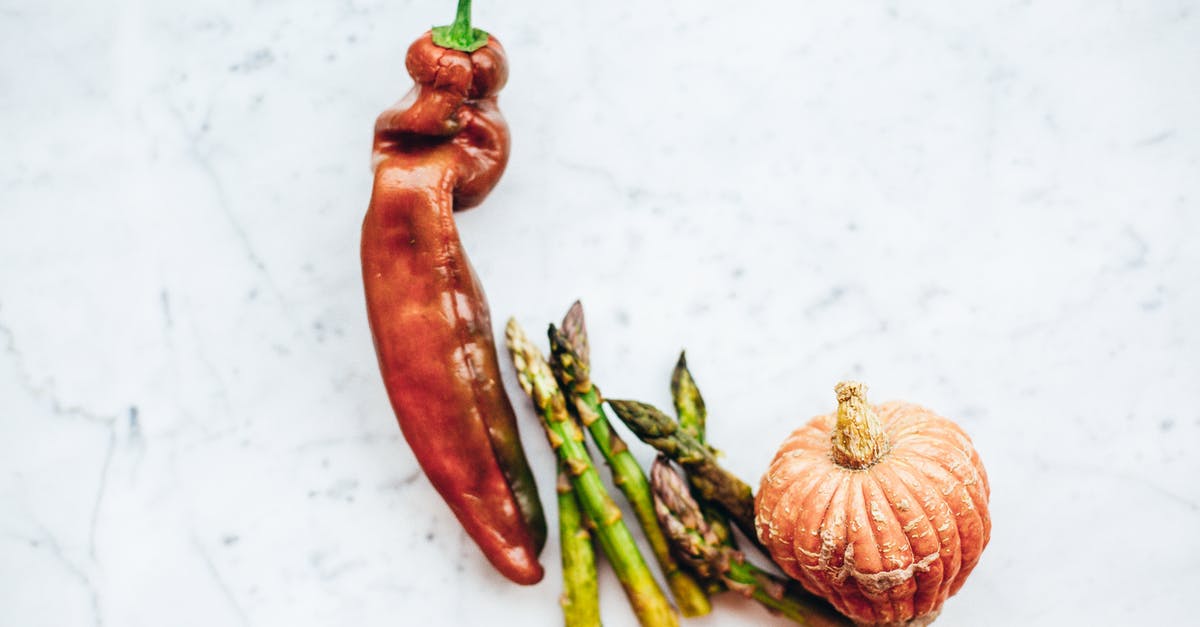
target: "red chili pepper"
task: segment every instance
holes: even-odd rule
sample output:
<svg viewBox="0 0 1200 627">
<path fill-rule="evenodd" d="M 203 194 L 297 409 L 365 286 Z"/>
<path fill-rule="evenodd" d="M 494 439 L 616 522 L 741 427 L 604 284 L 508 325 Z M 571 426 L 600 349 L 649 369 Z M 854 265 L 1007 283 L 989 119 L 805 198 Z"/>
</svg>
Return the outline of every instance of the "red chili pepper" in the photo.
<svg viewBox="0 0 1200 627">
<path fill-rule="evenodd" d="M 517 583 L 534 584 L 544 576 L 537 557 L 545 541 L 546 525 L 534 480 L 520 443 L 514 413 L 501 382 L 487 301 L 458 237 L 452 212 L 478 205 L 499 180 L 509 158 L 509 133 L 495 101 L 508 76 L 504 51 L 498 41 L 477 30 L 462 27 L 462 1 L 459 18 L 453 26 L 428 32 L 410 46 L 405 64 L 416 84 L 407 96 L 377 118 L 374 147 L 375 183 L 364 225 L 361 251 L 369 320 L 387 392 L 404 435 L 427 476 L 489 560 L 500 572 Z M 448 36 L 460 39 L 453 50 L 433 42 Z"/>
</svg>

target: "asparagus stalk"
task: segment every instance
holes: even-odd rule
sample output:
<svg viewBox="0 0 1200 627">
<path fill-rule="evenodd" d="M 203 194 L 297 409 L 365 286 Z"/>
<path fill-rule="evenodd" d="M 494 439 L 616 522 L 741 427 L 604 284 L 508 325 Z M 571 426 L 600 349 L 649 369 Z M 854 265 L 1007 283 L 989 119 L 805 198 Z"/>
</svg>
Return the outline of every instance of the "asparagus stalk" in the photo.
<svg viewBox="0 0 1200 627">
<path fill-rule="evenodd" d="M 612 471 L 614 484 L 624 493 L 662 570 L 676 602 L 685 617 L 701 616 L 711 612 L 711 605 L 699 582 L 676 564 L 656 517 L 648 480 L 644 472 L 621 438 L 614 431 L 602 405 L 600 392 L 590 379 L 590 369 L 587 357 L 587 342 L 581 307 L 577 301 L 565 318 L 561 331 L 551 325 L 548 333 L 552 350 L 551 367 L 570 408 L 588 431 Z"/>
<path fill-rule="evenodd" d="M 699 443 L 703 444 L 716 454 L 720 453 L 706 443 L 706 407 L 697 385 L 687 365 L 685 352 L 682 351 L 672 374 L 671 387 L 673 401 L 681 428 L 695 437 Z M 700 503 L 705 516 L 723 543 L 733 543 L 733 537 L 729 530 L 727 521 L 723 515 L 708 503 Z"/>
<path fill-rule="evenodd" d="M 805 595 L 789 594 L 784 582 L 746 561 L 741 553 L 719 540 L 680 476 L 670 466 L 666 458 L 659 456 L 651 467 L 651 475 L 656 513 L 678 555 L 698 573 L 708 578 L 719 579 L 727 586 L 760 603 L 773 612 L 780 614 L 802 625 L 817 627 L 849 626 L 849 622 L 825 603 Z"/>
<path fill-rule="evenodd" d="M 565 627 L 597 627 L 601 624 L 599 610 L 598 589 L 595 559 L 591 536 L 586 526 L 565 466 L 560 460 L 557 487 L 563 579 L 563 594 L 560 601 L 564 614 Z"/>
<path fill-rule="evenodd" d="M 706 421 L 707 415 L 705 403 L 696 383 L 687 365 L 686 354 L 682 350 L 671 377 L 671 391 L 673 402 L 681 429 L 691 434 L 702 444 L 706 444 Z M 703 516 L 720 545 L 735 549 L 736 545 L 726 517 L 716 506 L 706 502 L 700 504 Z M 707 590 L 710 594 L 716 594 L 726 589 L 720 578 L 706 578 Z"/>
<path fill-rule="evenodd" d="M 671 392 L 680 427 L 704 445 L 706 437 L 706 409 L 704 401 L 694 380 L 687 366 L 686 357 L 686 352 L 681 352 L 671 377 Z"/>
<path fill-rule="evenodd" d="M 514 319 L 509 319 L 506 329 L 506 341 L 522 388 L 532 398 L 551 445 L 564 466 L 583 510 L 594 524 L 599 541 L 627 595 L 639 622 L 646 627 L 676 626 L 679 620 L 646 565 L 628 528 L 622 519 L 621 512 L 608 494 L 584 446 L 582 432 L 567 410 L 564 398 L 542 354 Z"/>
<path fill-rule="evenodd" d="M 676 422 L 651 405 L 634 401 L 609 399 L 608 403 L 618 416 L 641 440 L 657 449 L 667 457 L 680 464 L 688 473 L 691 484 L 702 500 L 718 504 L 750 539 L 757 539 L 757 533 L 754 522 L 754 500 L 752 488 L 719 465 L 711 449 L 685 430 L 681 429 Z"/>
</svg>

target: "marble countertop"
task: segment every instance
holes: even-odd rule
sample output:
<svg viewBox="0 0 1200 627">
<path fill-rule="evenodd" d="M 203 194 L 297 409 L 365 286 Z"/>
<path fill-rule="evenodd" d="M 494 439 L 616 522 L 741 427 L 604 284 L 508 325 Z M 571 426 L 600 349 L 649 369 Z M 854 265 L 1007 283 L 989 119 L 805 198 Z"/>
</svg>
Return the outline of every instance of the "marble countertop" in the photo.
<svg viewBox="0 0 1200 627">
<path fill-rule="evenodd" d="M 831 410 L 836 380 L 866 380 L 875 399 L 909 398 L 956 420 L 972 435 L 991 476 L 994 534 L 978 568 L 938 621 L 944 625 L 1180 624 L 1190 617 L 1200 572 L 1200 94 L 1200 6 L 1196 2 L 866 3 L 811 6 L 779 2 L 479 2 L 475 20 L 505 42 L 514 69 L 500 100 L 515 139 L 507 175 L 482 208 L 458 216 L 464 243 L 487 289 L 496 325 L 511 315 L 536 330 L 581 297 L 589 313 L 595 376 L 607 393 L 667 405 L 670 367 L 684 346 L 710 407 L 710 435 L 739 475 L 755 483 L 782 437 L 810 416 Z M 552 535 L 543 583 L 526 589 L 506 583 L 480 556 L 415 465 L 385 400 L 364 315 L 358 260 L 359 227 L 371 184 L 368 155 L 373 117 L 409 88 L 402 55 L 418 32 L 451 16 L 448 0 L 309 2 L 15 0 L 0 4 L 0 624 L 26 627 L 103 626 L 554 625 L 560 622 L 558 552 Z M 509 369 L 504 370 L 545 502 L 553 509 L 553 460 Z M 726 595 L 699 625 L 765 624 L 773 621 L 756 606 Z M 606 565 L 601 574 L 604 619 L 613 626 L 633 622 L 626 601 Z"/>
</svg>

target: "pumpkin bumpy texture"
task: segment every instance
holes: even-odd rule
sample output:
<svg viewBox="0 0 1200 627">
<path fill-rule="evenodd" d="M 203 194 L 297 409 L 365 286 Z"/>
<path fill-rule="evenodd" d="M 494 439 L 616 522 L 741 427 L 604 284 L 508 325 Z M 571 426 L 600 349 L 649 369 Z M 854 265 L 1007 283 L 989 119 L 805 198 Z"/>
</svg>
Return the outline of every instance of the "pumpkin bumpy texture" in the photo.
<svg viewBox="0 0 1200 627">
<path fill-rule="evenodd" d="M 991 526 L 988 510 L 989 488 L 985 469 L 968 436 L 956 424 L 920 406 L 903 402 L 891 402 L 872 407 L 891 446 L 870 466 L 855 469 L 838 464 L 831 452 L 831 436 L 837 424 L 837 413 L 818 417 L 789 435 L 764 475 L 756 501 L 756 531 L 776 563 L 809 591 L 823 597 L 859 625 L 923 625 L 935 619 L 946 599 L 958 591 L 977 562 L 989 539 Z"/>
</svg>

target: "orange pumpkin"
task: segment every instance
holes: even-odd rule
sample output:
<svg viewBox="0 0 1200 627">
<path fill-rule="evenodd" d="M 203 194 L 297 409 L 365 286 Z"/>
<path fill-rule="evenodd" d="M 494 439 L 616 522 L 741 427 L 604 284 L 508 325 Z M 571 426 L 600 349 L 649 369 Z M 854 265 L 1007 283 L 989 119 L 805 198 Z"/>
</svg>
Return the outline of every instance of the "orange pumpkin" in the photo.
<svg viewBox="0 0 1200 627">
<path fill-rule="evenodd" d="M 924 625 L 936 617 L 946 599 L 960 588 L 978 560 L 989 539 L 991 525 L 988 510 L 989 489 L 985 469 L 968 436 L 956 424 L 920 406 L 904 402 L 867 405 L 862 383 L 844 382 L 837 385 L 838 412 L 817 417 L 787 437 L 764 476 L 756 498 L 756 532 L 777 564 L 810 591 L 823 597 L 857 623 L 868 625 Z"/>
</svg>

